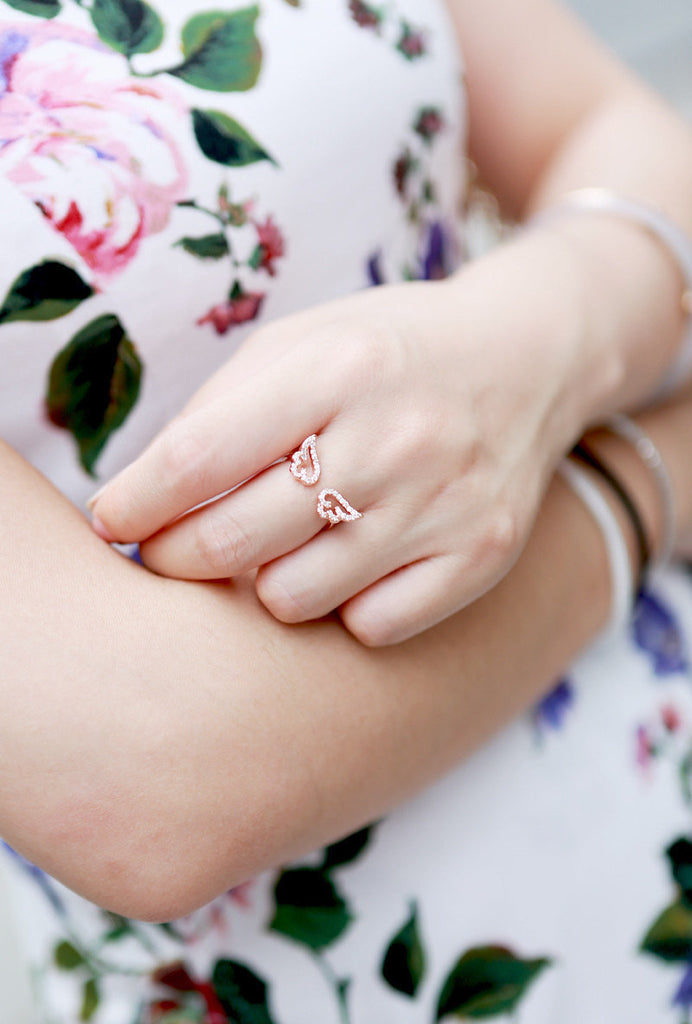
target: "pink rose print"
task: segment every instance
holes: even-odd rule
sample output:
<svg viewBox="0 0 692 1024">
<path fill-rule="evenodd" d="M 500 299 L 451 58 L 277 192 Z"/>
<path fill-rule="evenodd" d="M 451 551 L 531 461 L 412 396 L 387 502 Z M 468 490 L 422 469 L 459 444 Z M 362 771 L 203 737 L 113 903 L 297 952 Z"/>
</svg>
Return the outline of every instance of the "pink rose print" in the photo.
<svg viewBox="0 0 692 1024">
<path fill-rule="evenodd" d="M 129 76 L 123 57 L 102 46 L 96 37 L 81 31 L 0 23 L 0 174 L 15 184 L 64 236 L 93 271 L 97 282 L 121 271 L 134 258 L 143 239 L 162 230 L 167 225 L 173 205 L 184 197 L 188 177 L 174 137 L 187 111 L 175 94 L 163 86 Z"/>
<path fill-rule="evenodd" d="M 227 300 L 215 306 L 196 322 L 200 326 L 211 324 L 219 335 L 224 335 L 233 327 L 254 320 L 258 315 L 263 301 L 265 297 L 263 293 L 246 292 L 236 286 Z"/>
<path fill-rule="evenodd" d="M 254 269 L 264 269 L 271 276 L 275 276 L 276 272 L 274 261 L 282 257 L 285 252 L 285 245 L 283 236 L 280 230 L 274 222 L 271 216 L 268 216 L 264 223 L 255 223 L 258 240 L 258 244 L 250 263 Z"/>
</svg>

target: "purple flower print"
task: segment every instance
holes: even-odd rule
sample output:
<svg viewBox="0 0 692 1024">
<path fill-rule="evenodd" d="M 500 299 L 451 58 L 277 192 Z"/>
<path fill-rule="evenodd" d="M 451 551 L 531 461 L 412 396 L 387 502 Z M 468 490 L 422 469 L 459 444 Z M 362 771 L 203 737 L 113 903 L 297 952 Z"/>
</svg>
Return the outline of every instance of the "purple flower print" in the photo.
<svg viewBox="0 0 692 1024">
<path fill-rule="evenodd" d="M 49 876 L 43 871 L 18 853 L 4 841 L 0 841 L 2 847 L 24 870 L 31 877 L 32 877 L 46 897 L 57 914 L 61 917 L 65 917 L 66 911 L 62 901 L 53 885 Z"/>
<path fill-rule="evenodd" d="M 573 686 L 569 680 L 563 679 L 534 707 L 534 718 L 536 725 L 540 728 L 548 728 L 556 731 L 562 729 L 567 714 L 575 703 L 575 692 Z"/>
<path fill-rule="evenodd" d="M 0 37 L 0 91 L 4 93 L 8 89 L 13 66 L 18 56 L 26 50 L 29 43 L 28 37 L 24 34 L 16 31 L 8 31 L 4 36 Z"/>
<path fill-rule="evenodd" d="M 692 964 L 690 962 L 673 999 L 673 1005 L 682 1007 L 688 1011 L 692 1006 Z"/>
<path fill-rule="evenodd" d="M 641 591 L 634 612 L 632 625 L 635 643 L 644 652 L 650 656 L 655 674 L 661 676 L 685 672 L 689 665 L 684 639 L 680 626 L 670 609 L 651 591 Z"/>
<path fill-rule="evenodd" d="M 429 225 L 425 242 L 425 246 L 420 273 L 420 277 L 425 280 L 442 280 L 452 273 L 455 263 L 452 250 L 453 246 L 452 240 L 441 222 L 437 221 Z"/>
<path fill-rule="evenodd" d="M 378 286 L 386 282 L 385 280 L 381 264 L 382 254 L 379 250 L 370 256 L 367 262 L 367 273 L 369 285 Z"/>
</svg>

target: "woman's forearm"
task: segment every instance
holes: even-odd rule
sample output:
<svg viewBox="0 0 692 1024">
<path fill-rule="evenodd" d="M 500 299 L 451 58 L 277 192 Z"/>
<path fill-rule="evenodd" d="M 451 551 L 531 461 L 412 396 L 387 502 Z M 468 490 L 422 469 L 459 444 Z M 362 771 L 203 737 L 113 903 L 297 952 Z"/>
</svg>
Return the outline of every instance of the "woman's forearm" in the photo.
<svg viewBox="0 0 692 1024">
<path fill-rule="evenodd" d="M 688 126 L 596 40 L 564 6 L 551 0 L 528 0 L 518 5 L 510 0 L 449 0 L 467 62 L 471 153 L 483 179 L 497 195 L 504 210 L 517 221 L 559 201 L 568 191 L 593 186 L 604 187 L 659 210 L 692 236 L 692 134 Z M 553 343 L 572 357 L 571 373 L 564 386 L 568 406 L 579 405 L 580 428 L 614 409 L 641 404 L 654 394 L 681 341 L 684 319 L 681 301 L 683 283 L 677 266 L 659 242 L 624 218 L 575 213 L 545 231 L 553 235 L 557 264 L 572 256 L 563 279 L 564 300 L 553 325 Z M 533 290 L 555 288 L 555 271 L 549 261 L 536 267 Z M 502 88 L 498 88 L 497 67 L 502 67 Z"/>
<path fill-rule="evenodd" d="M 375 818 L 442 773 L 540 695 L 607 618 L 609 583 L 599 535 L 588 515 L 559 482 L 554 485 L 526 551 L 510 576 L 486 597 L 438 627 L 402 645 L 373 651 L 360 645 L 334 620 L 287 628 L 263 611 L 250 585 L 206 585 L 161 579 L 126 561 L 94 537 L 82 516 L 7 447 L 0 447 L 0 464 L 7 498 L 2 507 L 0 648 L 3 653 L 0 729 L 0 827 L 5 838 L 27 856 L 87 897 L 132 916 L 165 919 L 177 916 L 263 868 L 299 854 Z"/>
</svg>

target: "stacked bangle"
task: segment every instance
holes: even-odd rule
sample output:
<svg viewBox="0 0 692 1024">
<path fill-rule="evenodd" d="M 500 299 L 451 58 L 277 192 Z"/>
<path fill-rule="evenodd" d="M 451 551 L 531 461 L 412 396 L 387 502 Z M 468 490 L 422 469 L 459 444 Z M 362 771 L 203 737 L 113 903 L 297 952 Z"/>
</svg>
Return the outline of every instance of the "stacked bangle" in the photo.
<svg viewBox="0 0 692 1024">
<path fill-rule="evenodd" d="M 650 564 L 652 547 L 650 542 L 641 516 L 634 501 L 625 487 L 617 476 L 607 464 L 588 447 L 582 439 L 573 449 L 570 456 L 593 469 L 609 486 L 618 499 L 631 524 L 636 539 L 638 556 L 637 591 L 643 580 Z"/>
<path fill-rule="evenodd" d="M 613 592 L 611 621 L 607 634 L 614 633 L 628 624 L 634 596 L 638 592 L 652 562 L 652 544 L 637 505 L 626 487 L 617 475 L 582 439 L 572 450 L 569 457 L 560 465 L 560 473 L 593 515 L 602 532 L 607 551 Z M 624 415 L 620 414 L 611 418 L 605 428 L 633 446 L 656 482 L 661 501 L 662 519 L 660 553 L 656 559 L 657 564 L 665 564 L 670 558 L 674 545 L 675 512 L 673 487 L 660 452 L 644 429 Z M 578 463 L 589 467 L 607 486 L 611 493 L 619 502 L 630 524 L 637 543 L 638 562 L 637 571 L 633 571 L 624 538 L 617 518 L 601 490 Z"/>
<path fill-rule="evenodd" d="M 627 625 L 631 617 L 634 590 L 633 577 L 628 550 L 618 520 L 604 495 L 587 473 L 570 459 L 564 459 L 559 468 L 559 473 L 592 515 L 602 533 L 608 560 L 612 592 L 610 620 L 602 634 L 602 639 L 607 640 L 618 635 Z"/>
<path fill-rule="evenodd" d="M 655 560 L 658 565 L 664 565 L 669 562 L 673 552 L 675 537 L 675 503 L 674 492 L 671 480 L 660 452 L 650 436 L 636 423 L 624 414 L 617 414 L 608 421 L 607 426 L 610 431 L 631 444 L 651 473 L 656 483 L 659 494 L 662 520 L 659 552 Z"/>
</svg>

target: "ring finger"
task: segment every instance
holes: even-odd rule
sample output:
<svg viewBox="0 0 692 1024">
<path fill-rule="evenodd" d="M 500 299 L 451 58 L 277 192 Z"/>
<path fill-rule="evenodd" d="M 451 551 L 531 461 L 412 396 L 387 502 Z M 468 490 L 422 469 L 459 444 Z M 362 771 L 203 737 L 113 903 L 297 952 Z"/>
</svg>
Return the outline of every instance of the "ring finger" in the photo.
<svg viewBox="0 0 692 1024">
<path fill-rule="evenodd" d="M 326 520 L 317 513 L 318 499 L 325 487 L 323 479 L 313 486 L 301 486 L 289 472 L 289 462 L 285 461 L 269 468 L 229 494 L 186 515 L 142 544 L 141 553 L 146 566 L 162 575 L 186 579 L 221 579 L 240 574 L 273 560 L 303 545 L 324 528 Z M 375 499 L 376 485 L 361 474 L 359 481 L 351 483 L 348 502 L 357 511 Z M 319 439 L 320 457 L 326 456 L 329 464 L 340 464 L 327 433 Z M 330 491 L 320 504 L 333 512 L 340 503 L 334 496 L 337 492 Z M 341 529 L 357 524 L 339 523 Z"/>
</svg>

